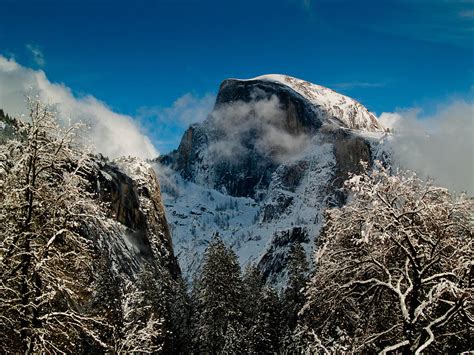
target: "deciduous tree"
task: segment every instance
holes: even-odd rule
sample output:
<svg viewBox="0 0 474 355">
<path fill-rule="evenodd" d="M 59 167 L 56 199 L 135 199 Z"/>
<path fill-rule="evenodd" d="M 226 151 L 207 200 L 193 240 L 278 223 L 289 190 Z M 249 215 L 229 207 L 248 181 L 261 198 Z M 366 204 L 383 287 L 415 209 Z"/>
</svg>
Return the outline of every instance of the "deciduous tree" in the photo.
<svg viewBox="0 0 474 355">
<path fill-rule="evenodd" d="M 323 351 L 387 352 L 396 350 L 410 353 L 433 352 L 459 352 L 472 349 L 469 336 L 473 325 L 473 275 L 472 200 L 463 195 L 452 195 L 445 189 L 420 180 L 415 174 L 407 173 L 390 174 L 388 170 L 377 163 L 373 170 L 350 178 L 345 186 L 351 193 L 348 204 L 341 208 L 335 208 L 328 211 L 315 259 L 316 271 L 306 292 L 307 302 L 302 313 L 311 349 Z"/>
<path fill-rule="evenodd" d="M 92 202 L 92 197 L 86 188 L 87 183 L 81 174 L 88 169 L 88 156 L 76 147 L 77 126 L 65 128 L 60 126 L 54 112 L 37 100 L 28 99 L 29 123 L 19 123 L 19 134 L 0 146 L 0 278 L 0 346 L 5 350 L 16 352 L 41 352 L 78 351 L 80 339 L 88 338 L 102 346 L 106 345 L 96 330 L 101 320 L 85 313 L 83 305 L 85 299 L 89 298 L 92 291 L 90 284 L 92 277 L 90 268 L 93 252 L 90 241 L 83 237 L 80 232 L 83 221 L 100 215 L 98 204 Z"/>
</svg>

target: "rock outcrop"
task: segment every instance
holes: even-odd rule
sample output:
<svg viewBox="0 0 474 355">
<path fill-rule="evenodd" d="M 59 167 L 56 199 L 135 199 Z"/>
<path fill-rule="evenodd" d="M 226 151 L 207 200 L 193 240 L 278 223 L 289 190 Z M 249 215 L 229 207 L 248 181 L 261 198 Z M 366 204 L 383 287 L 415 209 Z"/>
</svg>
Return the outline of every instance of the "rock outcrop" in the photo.
<svg viewBox="0 0 474 355">
<path fill-rule="evenodd" d="M 272 75 L 248 80 L 227 79 L 221 84 L 213 111 L 203 123 L 192 125 L 185 133 L 177 150 L 159 158 L 157 170 L 162 176 L 165 204 L 176 251 L 185 275 L 191 280 L 206 244 L 213 233 L 217 232 L 235 249 L 242 263 L 256 262 L 272 283 L 284 283 L 287 254 L 292 244 L 298 242 L 304 243 L 309 253 L 321 226 L 325 207 L 342 205 L 346 199 L 339 189 L 349 174 L 360 170 L 360 160 L 372 162 L 371 144 L 385 131 L 374 115 L 356 101 L 326 88 L 286 76 Z"/>
<path fill-rule="evenodd" d="M 141 261 L 153 264 L 159 264 L 167 269 L 174 280 L 180 276 L 179 266 L 173 252 L 171 237 L 165 215 L 165 211 L 161 199 L 160 187 L 155 173 L 150 165 L 138 159 L 130 158 L 121 158 L 109 163 L 102 159 L 96 159 L 94 169 L 89 173 L 88 178 L 91 183 L 91 188 L 98 193 L 100 199 L 107 207 L 109 216 L 114 222 L 108 223 L 107 227 L 116 230 L 115 236 L 102 240 L 117 264 L 114 268 L 123 270 L 127 274 L 132 275 L 140 270 Z M 104 227 L 97 226 L 100 232 Z"/>
</svg>

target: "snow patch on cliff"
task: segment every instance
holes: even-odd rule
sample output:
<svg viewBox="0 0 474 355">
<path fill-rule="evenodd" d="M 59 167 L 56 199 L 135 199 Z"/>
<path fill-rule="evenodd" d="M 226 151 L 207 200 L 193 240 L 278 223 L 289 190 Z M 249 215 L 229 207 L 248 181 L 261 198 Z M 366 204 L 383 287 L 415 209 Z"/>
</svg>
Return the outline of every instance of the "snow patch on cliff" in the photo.
<svg viewBox="0 0 474 355">
<path fill-rule="evenodd" d="M 166 215 L 173 240 L 173 247 L 186 280 L 191 282 L 200 264 L 202 256 L 213 234 L 218 232 L 225 243 L 231 246 L 238 256 L 242 267 L 250 262 L 259 263 L 274 244 L 274 238 L 278 238 L 283 233 L 290 233 L 294 228 L 301 227 L 307 232 L 306 249 L 310 254 L 314 238 L 318 233 L 323 220 L 323 213 L 328 197 L 328 185 L 333 176 L 335 161 L 332 144 L 323 142 L 318 134 L 306 149 L 283 164 L 274 173 L 265 198 L 259 201 L 246 197 L 234 197 L 204 186 L 185 180 L 177 172 L 158 164 L 154 166 L 161 183 L 162 196 L 166 209 Z M 284 171 L 293 170 L 295 165 L 301 166 L 301 175 L 297 177 L 297 182 L 289 183 Z M 279 275 L 279 279 L 273 281 L 280 285 L 284 283 L 285 275 Z"/>
<path fill-rule="evenodd" d="M 286 75 L 276 74 L 269 74 L 256 77 L 248 80 L 263 80 L 276 82 L 286 85 L 304 97 L 323 113 L 325 114 L 328 122 L 340 126 L 348 128 L 375 132 L 386 130 L 383 126 L 372 113 L 368 111 L 365 107 L 355 100 L 344 95 L 338 93 L 328 88 Z"/>
</svg>

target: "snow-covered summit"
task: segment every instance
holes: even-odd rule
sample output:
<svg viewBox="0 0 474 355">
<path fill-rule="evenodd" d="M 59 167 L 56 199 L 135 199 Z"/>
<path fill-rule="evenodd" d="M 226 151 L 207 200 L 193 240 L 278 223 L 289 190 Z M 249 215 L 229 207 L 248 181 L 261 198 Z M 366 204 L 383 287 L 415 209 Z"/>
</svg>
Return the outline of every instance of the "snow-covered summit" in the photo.
<svg viewBox="0 0 474 355">
<path fill-rule="evenodd" d="M 359 172 L 361 160 L 371 162 L 373 155 L 372 141 L 377 141 L 385 129 L 366 108 L 354 100 L 324 87 L 283 75 L 266 75 L 248 80 L 228 79 L 221 83 L 213 111 L 205 121 L 191 125 L 184 134 L 178 149 L 158 159 L 157 170 L 159 176 L 175 251 L 186 279 L 192 280 L 210 238 L 217 232 L 239 257 L 241 264 L 256 263 L 269 283 L 282 286 L 285 282 L 288 258 L 292 245 L 301 242 L 309 255 L 323 222 L 326 206 L 343 206 L 346 197 L 339 189 L 348 175 Z"/>
<path fill-rule="evenodd" d="M 385 130 L 383 126 L 371 112 L 365 107 L 354 99 L 338 93 L 331 89 L 296 78 L 290 76 L 279 74 L 268 74 L 245 80 L 239 79 L 231 79 L 241 81 L 265 81 L 274 82 L 285 85 L 305 98 L 317 108 L 325 113 L 328 123 L 332 123 L 346 128 L 374 132 L 381 132 Z"/>
</svg>

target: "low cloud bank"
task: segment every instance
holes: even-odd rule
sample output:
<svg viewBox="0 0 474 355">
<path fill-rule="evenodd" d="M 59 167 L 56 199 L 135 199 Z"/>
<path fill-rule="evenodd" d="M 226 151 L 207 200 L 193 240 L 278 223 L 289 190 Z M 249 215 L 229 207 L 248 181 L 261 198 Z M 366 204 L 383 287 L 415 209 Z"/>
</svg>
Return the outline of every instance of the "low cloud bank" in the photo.
<svg viewBox="0 0 474 355">
<path fill-rule="evenodd" d="M 415 171 L 424 177 L 430 177 L 438 184 L 458 192 L 465 191 L 474 196 L 474 102 L 469 102 L 462 100 L 457 100 L 439 106 L 435 113 L 424 117 L 421 110 L 416 108 L 393 113 L 382 113 L 379 118 L 383 125 L 391 129 L 393 134 L 388 143 L 393 153 L 395 164 L 401 167 Z"/>
<path fill-rule="evenodd" d="M 218 157 L 239 159 L 243 155 L 247 153 L 249 149 L 254 149 L 260 154 L 269 156 L 278 161 L 283 161 L 304 149 L 310 140 L 306 134 L 291 134 L 285 127 L 286 113 L 277 97 L 274 95 L 269 98 L 256 97 L 251 102 L 237 101 L 220 107 L 212 113 L 210 120 L 219 134 L 218 140 L 209 147 L 210 151 Z"/>
<path fill-rule="evenodd" d="M 68 87 L 63 84 L 51 83 L 42 70 L 35 70 L 21 66 L 14 60 L 0 56 L 0 107 L 7 113 L 14 116 L 19 116 L 26 113 L 25 100 L 24 95 L 30 93 L 38 96 L 44 103 L 53 104 L 56 108 L 64 122 L 85 122 L 90 129 L 87 133 L 87 138 L 92 144 L 96 151 L 111 158 L 127 155 L 143 158 L 154 158 L 159 154 L 148 137 L 142 134 L 139 127 L 132 117 L 114 112 L 104 103 L 92 96 L 76 97 Z"/>
</svg>

